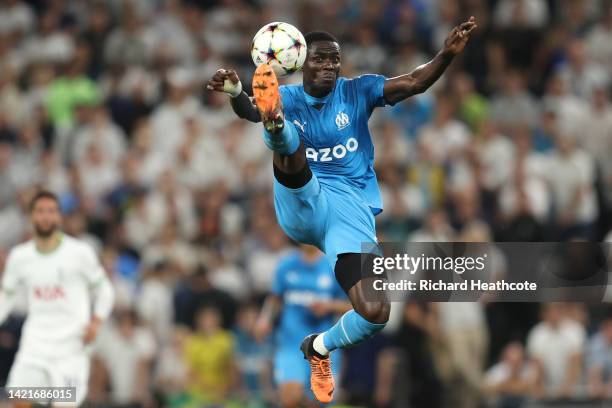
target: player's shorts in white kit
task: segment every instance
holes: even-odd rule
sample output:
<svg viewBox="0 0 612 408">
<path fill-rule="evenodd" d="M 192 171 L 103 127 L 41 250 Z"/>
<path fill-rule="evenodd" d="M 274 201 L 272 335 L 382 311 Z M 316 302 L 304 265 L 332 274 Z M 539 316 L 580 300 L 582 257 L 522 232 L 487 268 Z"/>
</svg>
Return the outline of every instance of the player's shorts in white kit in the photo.
<svg viewBox="0 0 612 408">
<path fill-rule="evenodd" d="M 77 406 L 83 403 L 88 391 L 88 384 L 90 369 L 90 358 L 85 352 L 68 358 L 40 360 L 23 358 L 18 354 L 9 374 L 7 383 L 7 387 L 76 387 L 76 403 L 54 403 L 54 406 Z"/>
</svg>

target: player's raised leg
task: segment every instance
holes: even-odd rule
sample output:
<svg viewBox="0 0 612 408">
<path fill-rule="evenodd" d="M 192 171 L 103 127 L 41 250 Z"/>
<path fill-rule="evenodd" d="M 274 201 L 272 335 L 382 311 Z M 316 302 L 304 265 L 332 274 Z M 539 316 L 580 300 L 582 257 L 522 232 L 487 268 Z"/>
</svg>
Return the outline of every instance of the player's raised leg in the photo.
<svg viewBox="0 0 612 408">
<path fill-rule="evenodd" d="M 304 150 L 295 126 L 284 118 L 283 110 L 278 81 L 272 67 L 267 64 L 262 64 L 257 67 L 253 77 L 253 92 L 255 103 L 264 126 L 264 140 L 266 144 L 274 153 L 274 159 L 275 173 L 280 183 L 285 185 L 283 175 L 295 175 L 307 169 L 307 162 Z M 289 185 L 293 188 L 301 187 L 309 180 L 305 180 L 297 186 Z"/>
<path fill-rule="evenodd" d="M 365 256 L 359 253 L 344 253 L 339 255 L 335 267 L 335 274 L 338 281 L 347 294 L 354 309 L 347 312 L 326 332 L 307 336 L 302 343 L 301 350 L 311 366 L 311 387 L 318 400 L 325 403 L 331 401 L 334 389 L 334 385 L 329 356 L 332 351 L 341 348 L 346 348 L 357 344 L 373 336 L 384 328 L 389 318 L 390 304 L 383 292 L 376 293 L 377 298 L 370 299 L 365 296 L 364 288 L 372 282 L 367 282 L 367 278 L 362 278 L 361 268 L 367 268 L 374 258 L 373 254 Z"/>
</svg>

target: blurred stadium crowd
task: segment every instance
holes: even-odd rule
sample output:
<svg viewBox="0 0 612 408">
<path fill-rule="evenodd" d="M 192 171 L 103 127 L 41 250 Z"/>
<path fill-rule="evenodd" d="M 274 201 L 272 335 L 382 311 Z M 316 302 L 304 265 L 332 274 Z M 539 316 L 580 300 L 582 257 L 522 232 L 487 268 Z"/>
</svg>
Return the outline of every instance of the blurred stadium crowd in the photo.
<svg viewBox="0 0 612 408">
<path fill-rule="evenodd" d="M 90 400 L 102 406 L 186 406 L 195 394 L 215 406 L 230 400 L 234 406 L 262 406 L 275 400 L 269 373 L 272 344 L 253 342 L 251 331 L 261 298 L 267 293 L 278 260 L 293 248 L 274 220 L 271 155 L 262 141 L 260 126 L 236 119 L 224 95 L 204 91 L 203 83 L 221 66 L 237 69 L 247 90 L 254 67 L 249 54 L 251 37 L 261 25 L 274 20 L 292 22 L 303 31 L 326 29 L 341 39 L 344 76 L 378 72 L 390 76 L 407 73 L 433 56 L 453 25 L 474 14 L 479 26 L 466 50 L 430 91 L 391 108 L 379 109 L 370 120 L 385 210 L 377 219 L 380 238 L 387 241 L 517 241 L 606 240 L 612 202 L 612 2 L 601 0 L 392 0 L 382 1 L 186 0 L 4 0 L 0 10 L 0 267 L 10 247 L 28 237 L 26 203 L 34 190 L 43 185 L 60 195 L 67 233 L 89 240 L 98 250 L 117 291 L 116 312 L 95 346 Z M 612 399 L 612 315 L 601 306 L 579 304 L 396 303 L 393 320 L 385 334 L 347 352 L 341 398 L 348 403 L 385 407 L 476 407 L 485 401 L 500 407 L 519 407 L 528 399 Z M 5 379 L 16 348 L 21 319 L 18 314 L 0 328 L 0 383 Z"/>
</svg>

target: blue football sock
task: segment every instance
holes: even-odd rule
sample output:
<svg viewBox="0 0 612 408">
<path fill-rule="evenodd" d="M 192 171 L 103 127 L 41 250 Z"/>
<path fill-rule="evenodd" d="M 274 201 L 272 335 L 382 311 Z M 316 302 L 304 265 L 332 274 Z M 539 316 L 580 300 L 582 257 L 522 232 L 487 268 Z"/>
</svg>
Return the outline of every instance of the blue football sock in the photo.
<svg viewBox="0 0 612 408">
<path fill-rule="evenodd" d="M 284 126 L 281 132 L 275 133 L 271 133 L 264 129 L 264 142 L 271 150 L 287 155 L 294 153 L 299 148 L 300 140 L 298 133 L 293 124 L 287 121 L 284 121 Z"/>
<path fill-rule="evenodd" d="M 334 326 L 327 331 L 323 333 L 323 343 L 326 349 L 330 352 L 338 348 L 344 348 L 359 343 L 364 340 L 371 337 L 385 327 L 386 323 L 372 323 L 366 320 L 354 310 L 350 310 L 343 315 Z"/>
</svg>

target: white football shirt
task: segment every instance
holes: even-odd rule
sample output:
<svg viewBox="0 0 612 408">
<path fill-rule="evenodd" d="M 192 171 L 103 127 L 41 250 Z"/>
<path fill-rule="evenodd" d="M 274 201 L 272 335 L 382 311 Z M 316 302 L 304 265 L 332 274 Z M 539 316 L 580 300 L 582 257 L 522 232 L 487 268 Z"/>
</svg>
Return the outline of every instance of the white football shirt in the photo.
<svg viewBox="0 0 612 408">
<path fill-rule="evenodd" d="M 64 234 L 58 247 L 53 252 L 43 253 L 38 251 L 33 240 L 28 241 L 13 248 L 8 255 L 2 282 L 2 289 L 10 293 L 16 290 L 19 285 L 24 285 L 27 291 L 28 301 L 28 311 L 22 334 L 19 350 L 19 358 L 36 361 L 63 358 L 85 350 L 83 339 L 85 329 L 91 318 L 92 306 L 91 290 L 104 282 L 107 278 L 94 250 L 86 243 Z"/>
</svg>

